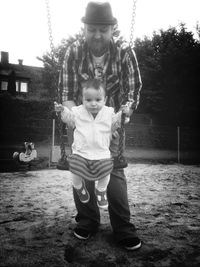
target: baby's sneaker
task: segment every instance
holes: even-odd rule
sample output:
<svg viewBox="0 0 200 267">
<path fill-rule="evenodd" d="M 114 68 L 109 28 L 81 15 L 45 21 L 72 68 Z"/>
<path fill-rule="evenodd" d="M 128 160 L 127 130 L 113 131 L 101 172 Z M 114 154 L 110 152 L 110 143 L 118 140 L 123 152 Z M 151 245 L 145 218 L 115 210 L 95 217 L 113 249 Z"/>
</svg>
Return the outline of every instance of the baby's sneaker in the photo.
<svg viewBox="0 0 200 267">
<path fill-rule="evenodd" d="M 106 193 L 107 191 L 106 190 L 102 191 L 100 191 L 97 189 L 95 189 L 95 193 L 97 198 L 97 204 L 99 208 L 106 209 L 108 208 L 107 194 Z"/>
<path fill-rule="evenodd" d="M 86 182 L 82 181 L 82 185 L 80 189 L 78 189 L 74 187 L 75 190 L 79 198 L 82 203 L 88 203 L 90 199 L 90 195 L 86 188 L 85 183 Z"/>
</svg>

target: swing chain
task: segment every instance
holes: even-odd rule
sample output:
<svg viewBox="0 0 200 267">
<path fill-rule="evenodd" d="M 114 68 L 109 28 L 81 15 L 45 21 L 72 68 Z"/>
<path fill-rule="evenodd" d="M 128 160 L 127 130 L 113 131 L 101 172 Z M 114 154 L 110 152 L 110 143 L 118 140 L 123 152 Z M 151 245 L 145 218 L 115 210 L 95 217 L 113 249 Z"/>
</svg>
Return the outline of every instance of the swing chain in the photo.
<svg viewBox="0 0 200 267">
<path fill-rule="evenodd" d="M 46 4 L 47 16 L 48 30 L 49 36 L 51 56 L 53 60 L 54 62 L 55 60 L 55 51 L 53 37 L 52 30 L 51 19 L 50 8 L 49 4 L 49 0 L 45 0 Z"/>
<path fill-rule="evenodd" d="M 124 157 L 123 156 L 124 145 L 125 139 L 125 122 L 126 118 L 125 114 L 122 114 L 121 119 L 121 127 L 119 130 L 119 153 L 117 159 L 116 158 L 115 168 L 123 168 L 127 167 L 127 163 Z M 134 28 L 135 24 L 136 8 L 136 4 L 137 0 L 133 0 L 132 15 L 131 22 L 130 39 L 129 44 L 130 48 L 133 48 L 134 45 L 133 44 Z M 128 100 L 127 105 L 130 105 L 130 107 L 133 103 L 134 102 L 132 93 L 129 93 L 128 96 Z"/>
<path fill-rule="evenodd" d="M 123 168 L 127 166 L 127 165 L 126 161 L 123 161 L 123 155 L 122 157 L 123 151 L 124 140 L 125 134 L 125 130 L 124 126 L 125 120 L 125 114 L 123 114 L 121 120 L 120 136 L 119 143 L 119 155 L 117 161 L 118 168 Z M 46 4 L 47 13 L 48 27 L 49 37 L 51 52 L 51 56 L 54 63 L 55 63 L 55 48 L 54 48 L 52 31 L 51 18 L 50 11 L 49 0 L 45 0 Z M 132 15 L 131 23 L 130 38 L 129 44 L 132 49 L 133 46 L 133 38 L 135 22 L 136 10 L 136 4 L 137 0 L 133 0 Z M 59 133 L 61 140 L 60 146 L 61 150 L 61 161 L 65 161 L 66 159 L 66 155 L 65 148 L 62 131 L 62 122 L 60 116 L 58 119 L 58 123 Z M 128 96 L 128 100 L 132 102 L 132 96 Z M 58 90 L 58 97 L 59 99 L 59 94 L 62 90 Z"/>
<path fill-rule="evenodd" d="M 135 22 L 136 12 L 136 4 L 137 0 L 133 0 L 132 13 L 131 22 L 130 37 L 130 47 L 133 47 L 133 43 L 134 31 Z"/>
<path fill-rule="evenodd" d="M 58 102 L 60 102 L 61 98 L 61 89 L 60 87 L 62 86 L 60 80 L 58 82 L 58 76 L 61 77 L 61 76 L 57 70 L 56 66 L 56 62 L 55 49 L 54 44 L 52 31 L 51 18 L 50 9 L 49 0 L 45 0 L 46 4 L 47 16 L 48 29 L 50 45 L 50 49 L 51 57 L 53 62 L 54 74 L 54 79 L 55 83 L 54 85 L 56 89 L 57 99 Z M 61 157 L 61 161 L 65 161 L 66 160 L 66 156 L 64 140 L 63 135 L 63 125 L 60 114 L 58 117 L 58 126 L 60 141 Z"/>
</svg>

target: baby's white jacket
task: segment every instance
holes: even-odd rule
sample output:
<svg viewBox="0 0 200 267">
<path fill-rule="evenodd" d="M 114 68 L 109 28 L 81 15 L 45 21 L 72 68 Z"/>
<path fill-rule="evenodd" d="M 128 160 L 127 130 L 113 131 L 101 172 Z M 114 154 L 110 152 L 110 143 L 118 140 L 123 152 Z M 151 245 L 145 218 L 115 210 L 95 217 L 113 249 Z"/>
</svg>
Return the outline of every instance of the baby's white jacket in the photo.
<svg viewBox="0 0 200 267">
<path fill-rule="evenodd" d="M 112 134 L 116 129 L 120 127 L 121 121 L 121 111 L 117 113 L 114 113 L 114 109 L 111 107 L 104 106 L 98 113 L 96 117 L 94 118 L 91 113 L 87 111 L 83 105 L 73 107 L 71 111 L 65 107 L 63 112 L 61 112 L 61 118 L 63 122 L 75 127 L 74 132 L 74 140 L 72 146 L 72 150 L 73 154 L 77 154 L 87 159 L 94 160 L 106 159 L 112 157 L 109 149 Z"/>
</svg>

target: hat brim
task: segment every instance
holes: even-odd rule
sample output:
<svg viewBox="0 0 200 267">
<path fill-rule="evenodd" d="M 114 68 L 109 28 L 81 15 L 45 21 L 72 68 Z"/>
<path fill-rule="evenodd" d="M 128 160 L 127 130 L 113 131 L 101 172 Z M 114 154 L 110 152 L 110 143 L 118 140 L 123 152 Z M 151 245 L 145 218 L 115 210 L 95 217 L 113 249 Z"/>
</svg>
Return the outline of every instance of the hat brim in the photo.
<svg viewBox="0 0 200 267">
<path fill-rule="evenodd" d="M 80 20 L 85 24 L 89 24 L 98 25 L 113 25 L 117 24 L 117 19 L 115 18 L 112 19 L 114 20 L 106 20 L 108 21 L 104 20 L 103 21 L 93 20 L 88 20 L 88 19 L 84 17 Z"/>
</svg>

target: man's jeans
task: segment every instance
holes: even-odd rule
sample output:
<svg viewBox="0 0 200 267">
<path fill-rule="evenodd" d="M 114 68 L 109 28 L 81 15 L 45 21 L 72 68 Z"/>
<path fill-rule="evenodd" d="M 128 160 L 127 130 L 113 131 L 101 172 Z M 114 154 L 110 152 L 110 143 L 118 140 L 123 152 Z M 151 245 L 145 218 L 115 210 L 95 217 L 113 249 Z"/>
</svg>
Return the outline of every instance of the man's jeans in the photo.
<svg viewBox="0 0 200 267">
<path fill-rule="evenodd" d="M 110 217 L 110 220 L 114 235 L 116 241 L 118 242 L 126 238 L 133 237 L 136 235 L 135 227 L 130 221 L 130 213 L 127 194 L 127 186 L 126 179 L 123 169 L 114 169 L 111 174 L 111 176 L 107 191 L 107 194 L 109 206 L 108 209 Z M 77 194 L 75 190 L 73 190 L 75 205 L 76 205 L 77 213 L 76 219 L 78 228 L 84 229 L 94 233 L 98 231 L 98 227 L 100 223 L 100 214 L 99 209 L 97 205 L 94 187 L 94 182 L 89 181 L 85 181 L 86 187 L 90 194 L 90 201 L 87 203 L 81 203 Z M 117 152 L 116 150 L 117 148 L 118 137 L 113 140 L 111 144 L 111 150 L 116 156 Z"/>
</svg>

